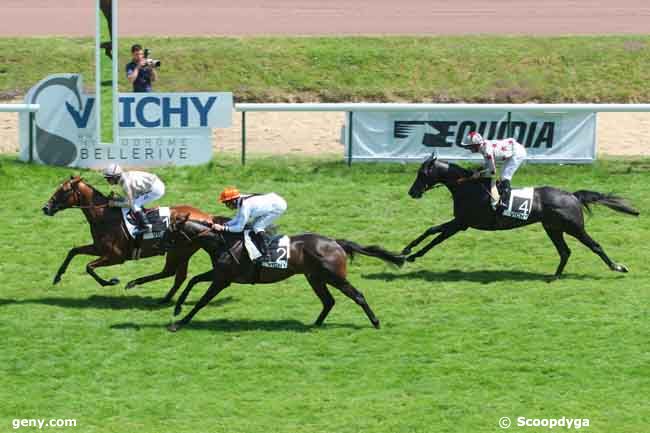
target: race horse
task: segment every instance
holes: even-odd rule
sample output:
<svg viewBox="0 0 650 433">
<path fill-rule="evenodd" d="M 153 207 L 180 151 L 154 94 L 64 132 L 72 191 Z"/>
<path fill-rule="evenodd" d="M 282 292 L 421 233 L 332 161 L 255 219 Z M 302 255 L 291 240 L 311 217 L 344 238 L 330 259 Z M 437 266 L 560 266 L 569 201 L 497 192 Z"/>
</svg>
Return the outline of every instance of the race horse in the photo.
<svg viewBox="0 0 650 433">
<path fill-rule="evenodd" d="M 583 209 L 590 211 L 589 204 L 602 204 L 616 211 L 631 215 L 638 216 L 639 212 L 630 206 L 623 198 L 592 191 L 581 190 L 571 193 L 547 186 L 534 188 L 532 205 L 527 221 L 500 215 L 490 206 L 490 178 L 471 179 L 473 172 L 457 165 L 439 160 L 433 155 L 423 162 L 408 193 L 412 198 L 420 199 L 426 191 L 443 184 L 452 194 L 454 206 L 454 219 L 443 224 L 430 228 L 404 248 L 402 254 L 409 255 L 405 260 L 412 262 L 425 254 L 434 247 L 459 232 L 471 228 L 491 231 L 512 229 L 540 222 L 560 255 L 560 262 L 552 279 L 560 278 L 571 253 L 564 239 L 565 233 L 573 236 L 601 258 L 615 272 L 629 272 L 626 267 L 611 260 L 600 245 L 585 232 Z M 418 252 L 411 254 L 413 248 L 429 237 L 437 233 L 440 234 Z"/>
<path fill-rule="evenodd" d="M 190 215 L 181 215 L 177 213 L 172 219 L 168 232 L 172 245 L 179 244 L 186 248 L 188 244 L 195 248 L 199 246 L 209 253 L 213 264 L 212 270 L 193 277 L 178 299 L 175 308 L 174 315 L 179 315 L 183 304 L 195 284 L 204 281 L 211 281 L 211 285 L 190 312 L 181 320 L 171 324 L 168 329 L 173 332 L 190 322 L 197 312 L 210 302 L 213 298 L 232 283 L 247 284 L 266 284 L 281 281 L 297 274 L 303 274 L 322 303 L 322 310 L 315 322 L 317 326 L 321 325 L 336 302 L 328 289 L 328 285 L 335 287 L 361 307 L 374 327 L 379 329 L 380 323 L 368 304 L 363 294 L 347 280 L 347 258 L 357 253 L 377 258 L 389 263 L 401 266 L 404 261 L 400 255 L 394 254 L 378 246 L 362 246 L 350 241 L 339 239 L 335 240 L 317 234 L 307 233 L 290 237 L 287 269 L 263 268 L 251 261 L 245 247 L 242 234 L 213 231 L 201 221 L 190 219 Z"/>
<path fill-rule="evenodd" d="M 52 216 L 63 209 L 80 208 L 90 226 L 93 243 L 71 249 L 54 277 L 53 284 L 59 283 L 71 261 L 77 255 L 99 256 L 99 258 L 87 264 L 86 271 L 102 286 L 116 285 L 120 282 L 116 277 L 106 281 L 96 273 L 95 268 L 117 265 L 132 259 L 136 241 L 128 234 L 124 223 L 121 209 L 108 206 L 109 198 L 77 176 L 73 176 L 60 185 L 42 209 L 45 215 Z M 189 244 L 167 252 L 165 266 L 161 272 L 133 280 L 127 284 L 127 288 L 175 275 L 174 284 L 161 302 L 169 302 L 186 278 L 189 260 L 199 247 Z M 212 220 L 214 216 L 192 207 L 183 205 L 170 208 L 171 216 L 177 213 L 188 214 L 197 219 Z M 145 258 L 160 255 L 165 251 L 145 243 L 138 258 Z"/>
</svg>

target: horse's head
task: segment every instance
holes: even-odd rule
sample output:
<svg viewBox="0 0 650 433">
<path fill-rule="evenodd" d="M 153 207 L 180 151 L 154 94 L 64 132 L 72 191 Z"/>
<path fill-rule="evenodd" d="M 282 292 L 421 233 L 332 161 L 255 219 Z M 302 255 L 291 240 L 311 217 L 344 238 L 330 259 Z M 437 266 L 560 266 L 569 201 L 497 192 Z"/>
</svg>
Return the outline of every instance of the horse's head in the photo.
<svg viewBox="0 0 650 433">
<path fill-rule="evenodd" d="M 204 238 L 210 238 L 211 239 L 215 237 L 215 233 L 211 231 L 209 226 L 207 225 L 208 221 L 203 222 L 190 219 L 191 214 L 189 212 L 185 213 L 171 214 L 170 223 L 168 228 L 164 235 L 162 244 L 164 249 L 169 249 L 181 244 L 186 244 L 198 241 Z"/>
<path fill-rule="evenodd" d="M 438 160 L 436 155 L 434 153 L 424 161 L 418 170 L 416 178 L 408 192 L 411 197 L 418 199 L 422 197 L 424 193 L 440 182 L 444 182 L 448 167 L 447 163 Z"/>
<path fill-rule="evenodd" d="M 81 205 L 81 199 L 82 199 L 79 187 L 79 184 L 83 182 L 82 178 L 78 176 L 72 176 L 60 185 L 51 197 L 42 208 L 45 215 L 50 216 L 55 215 L 58 211 Z"/>
</svg>

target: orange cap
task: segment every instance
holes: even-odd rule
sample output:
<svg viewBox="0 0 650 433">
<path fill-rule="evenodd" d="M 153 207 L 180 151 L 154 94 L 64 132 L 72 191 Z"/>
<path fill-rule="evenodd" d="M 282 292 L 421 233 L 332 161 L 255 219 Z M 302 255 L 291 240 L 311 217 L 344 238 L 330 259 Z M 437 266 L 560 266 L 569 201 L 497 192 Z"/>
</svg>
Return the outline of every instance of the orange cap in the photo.
<svg viewBox="0 0 650 433">
<path fill-rule="evenodd" d="M 237 188 L 233 187 L 226 187 L 221 193 L 219 197 L 219 201 L 222 203 L 234 200 L 240 197 L 240 192 Z"/>
</svg>

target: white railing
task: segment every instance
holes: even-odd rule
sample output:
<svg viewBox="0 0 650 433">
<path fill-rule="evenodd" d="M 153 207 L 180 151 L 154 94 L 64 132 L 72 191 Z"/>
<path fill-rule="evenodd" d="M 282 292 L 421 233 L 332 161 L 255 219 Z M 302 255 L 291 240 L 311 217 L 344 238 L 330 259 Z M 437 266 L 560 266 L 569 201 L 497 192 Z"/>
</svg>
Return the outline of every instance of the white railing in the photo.
<svg viewBox="0 0 650 433">
<path fill-rule="evenodd" d="M 509 125 L 512 112 L 538 112 L 559 114 L 573 112 L 650 112 L 650 104 L 595 104 L 591 103 L 563 104 L 485 104 L 463 103 L 371 103 L 237 103 L 234 110 L 242 113 L 242 145 L 241 156 L 242 164 L 245 164 L 246 156 L 246 112 L 347 112 L 347 125 L 348 165 L 352 164 L 352 137 L 353 113 L 358 112 L 442 112 L 465 111 L 498 111 L 507 112 Z"/>
<path fill-rule="evenodd" d="M 29 157 L 28 161 L 31 163 L 33 160 L 34 134 L 34 125 L 35 115 L 40 108 L 40 104 L 0 104 L 0 112 L 9 113 L 28 113 L 28 121 L 29 147 Z M 21 123 L 22 125 L 22 118 Z"/>
<path fill-rule="evenodd" d="M 40 104 L 0 104 L 0 112 L 9 112 L 22 113 L 26 112 L 33 113 L 37 112 L 40 108 Z"/>
</svg>

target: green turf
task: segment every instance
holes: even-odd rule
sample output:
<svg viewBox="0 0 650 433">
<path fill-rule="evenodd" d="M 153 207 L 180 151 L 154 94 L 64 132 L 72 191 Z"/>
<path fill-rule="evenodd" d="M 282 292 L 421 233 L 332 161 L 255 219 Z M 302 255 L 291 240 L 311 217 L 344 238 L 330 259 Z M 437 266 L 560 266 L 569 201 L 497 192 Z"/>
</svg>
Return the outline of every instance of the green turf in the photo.
<svg viewBox="0 0 650 433">
<path fill-rule="evenodd" d="M 125 64 L 130 57 L 129 48 L 136 41 L 152 49 L 152 54 L 163 61 L 159 82 L 154 87 L 160 91 L 233 91 L 239 101 L 420 101 L 607 102 L 641 102 L 650 100 L 650 36 L 577 36 L 555 37 L 494 36 L 396 37 L 343 37 L 164 38 L 158 37 L 120 38 L 120 63 Z M 94 74 L 94 42 L 89 38 L 0 38 L 0 94 L 8 95 L 23 92 L 49 73 L 82 72 L 91 87 Z M 126 77 L 121 76 L 122 89 L 127 91 Z"/>
<path fill-rule="evenodd" d="M 590 418 L 589 432 L 641 433 L 650 426 L 650 378 L 649 325 L 650 283 L 648 258 L 650 161 L 601 162 L 593 166 L 525 166 L 518 175 L 517 184 L 552 184 L 572 191 L 583 188 L 618 192 L 631 200 L 643 213 L 638 219 L 597 207 L 586 227 L 612 258 L 629 266 L 631 274 L 612 273 L 596 256 L 570 238 L 573 253 L 564 279 L 549 285 L 543 280 L 557 267 L 557 254 L 540 226 L 502 233 L 465 232 L 444 243 L 416 263 L 399 270 L 362 256 L 350 266 L 350 279 L 364 294 L 382 322 L 382 330 L 374 330 L 359 307 L 336 291 L 337 303 L 323 328 L 311 327 L 321 305 L 302 276 L 271 286 L 231 286 L 197 316 L 193 324 L 174 335 L 165 330 L 173 310 L 155 305 L 172 281 L 161 281 L 126 293 L 122 288 L 125 281 L 161 269 L 161 258 L 98 270 L 103 277 L 121 277 L 121 286 L 101 289 L 83 270 L 88 258 L 76 258 L 60 285 L 52 287 L 50 281 L 68 249 L 91 239 L 79 210 L 68 210 L 48 219 L 39 209 L 70 169 L 27 166 L 4 156 L 0 161 L 0 275 L 0 326 L 3 342 L 0 352 L 0 427 L 8 432 L 13 418 L 77 418 L 79 432 L 109 432 L 496 432 L 500 416 Z M 188 202 L 213 212 L 228 213 L 214 201 L 220 188 L 231 183 L 253 192 L 275 191 L 286 197 L 290 207 L 280 226 L 288 233 L 312 231 L 398 250 L 428 226 L 451 218 L 449 193 L 435 189 L 418 202 L 405 195 L 417 167 L 410 165 L 358 165 L 349 170 L 341 162 L 274 158 L 253 160 L 243 169 L 231 158 L 221 158 L 205 167 L 156 169 L 167 185 L 166 203 Z M 191 265 L 191 274 L 207 269 L 209 261 L 201 253 Z M 89 181 L 107 190 L 97 173 L 84 173 Z M 189 297 L 192 304 L 202 292 L 203 285 Z M 510 431 L 549 431 L 513 427 Z"/>
</svg>

